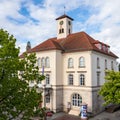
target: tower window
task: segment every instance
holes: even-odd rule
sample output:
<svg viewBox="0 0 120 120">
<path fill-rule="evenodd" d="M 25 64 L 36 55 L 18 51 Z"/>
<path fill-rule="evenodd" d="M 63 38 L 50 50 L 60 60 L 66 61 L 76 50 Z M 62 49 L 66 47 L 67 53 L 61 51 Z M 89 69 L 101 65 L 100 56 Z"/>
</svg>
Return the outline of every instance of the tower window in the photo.
<svg viewBox="0 0 120 120">
<path fill-rule="evenodd" d="M 71 21 L 68 21 L 68 24 L 71 25 Z"/>
<path fill-rule="evenodd" d="M 69 35 L 71 33 L 69 28 Z"/>
<path fill-rule="evenodd" d="M 62 33 L 64 33 L 64 29 L 62 27 Z"/>
<path fill-rule="evenodd" d="M 59 29 L 59 33 L 61 33 L 61 29 Z"/>
<path fill-rule="evenodd" d="M 64 29 L 62 28 L 63 29 L 59 29 L 59 34 L 64 33 Z"/>
</svg>

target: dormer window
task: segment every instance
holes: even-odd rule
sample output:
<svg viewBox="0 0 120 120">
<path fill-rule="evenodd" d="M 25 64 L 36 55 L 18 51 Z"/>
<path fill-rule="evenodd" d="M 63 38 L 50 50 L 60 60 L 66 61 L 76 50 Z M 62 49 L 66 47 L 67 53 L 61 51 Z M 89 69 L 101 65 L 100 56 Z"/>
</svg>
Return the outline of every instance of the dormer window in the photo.
<svg viewBox="0 0 120 120">
<path fill-rule="evenodd" d="M 106 51 L 106 47 L 107 46 L 103 45 L 103 51 Z"/>
<path fill-rule="evenodd" d="M 110 47 L 108 47 L 108 54 L 110 51 Z"/>
<path fill-rule="evenodd" d="M 99 43 L 99 44 L 99 48 L 101 51 L 102 47 L 101 43 Z"/>
<path fill-rule="evenodd" d="M 98 43 L 94 45 L 96 46 L 96 47 L 101 50 L 102 48 L 102 44 L 100 43 Z"/>
</svg>

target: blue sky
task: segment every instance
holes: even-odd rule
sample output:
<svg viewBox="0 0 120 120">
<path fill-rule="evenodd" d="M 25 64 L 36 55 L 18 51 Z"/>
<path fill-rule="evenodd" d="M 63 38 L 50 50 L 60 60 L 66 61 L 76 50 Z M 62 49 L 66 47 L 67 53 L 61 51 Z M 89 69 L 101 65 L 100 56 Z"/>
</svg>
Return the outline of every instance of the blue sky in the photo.
<svg viewBox="0 0 120 120">
<path fill-rule="evenodd" d="M 0 28 L 7 30 L 11 35 L 12 33 L 17 40 L 17 41 L 16 45 L 20 47 L 21 49 L 21 53 L 26 50 L 25 49 L 27 41 L 30 41 L 32 46 L 33 47 L 38 44 L 52 37 L 56 37 L 56 18 L 64 14 L 64 6 L 66 7 L 65 9 L 65 13 L 74 19 L 73 24 L 73 33 L 75 32 L 84 31 L 94 38 L 95 39 L 105 43 L 111 46 L 111 51 L 112 51 L 119 56 L 120 56 L 120 41 L 119 43 L 120 37 L 120 16 L 119 14 L 120 0 L 0 0 Z"/>
</svg>

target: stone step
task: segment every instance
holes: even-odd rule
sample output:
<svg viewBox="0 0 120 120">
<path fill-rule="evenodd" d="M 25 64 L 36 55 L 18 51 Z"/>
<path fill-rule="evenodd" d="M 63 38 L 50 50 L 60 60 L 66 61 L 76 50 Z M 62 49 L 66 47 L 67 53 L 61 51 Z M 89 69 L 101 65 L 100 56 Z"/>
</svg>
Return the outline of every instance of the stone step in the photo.
<svg viewBox="0 0 120 120">
<path fill-rule="evenodd" d="M 80 112 L 80 111 L 72 109 L 71 109 L 68 114 L 72 115 L 79 116 Z"/>
</svg>

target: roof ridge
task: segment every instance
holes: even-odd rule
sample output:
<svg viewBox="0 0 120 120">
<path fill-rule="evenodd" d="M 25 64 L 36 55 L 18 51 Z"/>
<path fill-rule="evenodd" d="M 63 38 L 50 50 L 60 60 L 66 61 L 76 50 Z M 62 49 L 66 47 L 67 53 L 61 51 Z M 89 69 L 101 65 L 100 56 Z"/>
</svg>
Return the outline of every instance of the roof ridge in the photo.
<svg viewBox="0 0 120 120">
<path fill-rule="evenodd" d="M 94 48 L 91 42 L 90 39 L 91 39 L 93 40 L 96 41 L 95 39 L 94 39 L 85 32 L 83 31 L 82 32 L 85 38 L 87 39 L 88 44 L 91 49 L 94 49 Z M 88 38 L 88 37 L 90 37 Z M 90 39 L 89 38 L 90 38 Z"/>
</svg>

